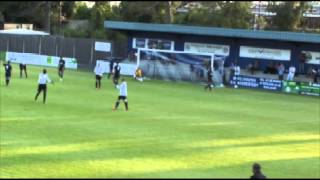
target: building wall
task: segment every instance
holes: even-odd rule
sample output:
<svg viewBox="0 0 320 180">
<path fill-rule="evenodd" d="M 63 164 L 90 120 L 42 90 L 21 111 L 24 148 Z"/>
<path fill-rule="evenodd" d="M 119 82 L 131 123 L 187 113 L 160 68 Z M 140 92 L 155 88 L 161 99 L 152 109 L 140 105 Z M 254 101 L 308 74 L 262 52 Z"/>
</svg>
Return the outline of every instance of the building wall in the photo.
<svg viewBox="0 0 320 180">
<path fill-rule="evenodd" d="M 241 68 L 245 68 L 249 63 L 253 63 L 258 60 L 259 62 L 260 69 L 264 70 L 266 66 L 270 63 L 274 63 L 283 62 L 287 69 L 291 64 L 295 65 L 298 71 L 299 64 L 299 60 L 298 58 L 302 50 L 315 51 L 319 52 L 320 48 L 320 41 L 318 44 L 310 43 L 290 42 L 270 40 L 255 39 L 235 38 L 220 37 L 208 36 L 204 36 L 181 34 L 164 33 L 148 32 L 135 32 L 131 31 L 128 35 L 129 35 L 128 46 L 128 52 L 132 51 L 132 38 L 153 38 L 158 39 L 171 40 L 175 42 L 175 50 L 182 51 L 184 50 L 184 42 L 191 42 L 213 44 L 230 45 L 230 53 L 226 60 L 226 65 L 229 66 L 231 62 L 238 61 L 241 67 Z M 257 59 L 239 57 L 240 46 L 251 46 L 264 48 L 279 49 L 286 49 L 291 50 L 291 61 L 281 61 L 264 59 Z M 313 65 L 305 64 L 305 71 Z"/>
<path fill-rule="evenodd" d="M 4 23 L 4 30 L 17 29 L 22 29 L 20 28 L 26 29 L 33 30 L 33 24 L 27 24 L 11 23 Z"/>
</svg>

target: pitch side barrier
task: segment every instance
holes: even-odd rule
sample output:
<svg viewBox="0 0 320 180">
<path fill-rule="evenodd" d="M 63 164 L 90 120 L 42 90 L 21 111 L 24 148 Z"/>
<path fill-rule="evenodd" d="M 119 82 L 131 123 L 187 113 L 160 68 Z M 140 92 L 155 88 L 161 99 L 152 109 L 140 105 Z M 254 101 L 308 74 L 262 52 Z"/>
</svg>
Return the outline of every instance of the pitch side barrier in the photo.
<svg viewBox="0 0 320 180">
<path fill-rule="evenodd" d="M 41 55 L 33 53 L 28 53 L 10 52 L 0 52 L 0 59 L 2 60 L 9 61 L 12 63 L 20 64 L 18 63 L 24 63 L 28 65 L 46 66 L 51 67 L 58 67 L 60 57 L 55 56 Z M 78 67 L 77 60 L 74 58 L 67 57 L 63 57 L 63 58 L 65 61 L 65 67 L 69 69 L 77 69 Z"/>
<path fill-rule="evenodd" d="M 235 75 L 231 77 L 229 82 L 231 86 L 236 87 L 242 88 L 261 89 L 270 91 L 274 91 L 293 94 L 307 95 L 314 96 L 320 96 L 320 84 L 318 83 L 301 82 L 281 80 L 265 78 L 248 76 L 241 75 L 235 76 Z"/>
</svg>

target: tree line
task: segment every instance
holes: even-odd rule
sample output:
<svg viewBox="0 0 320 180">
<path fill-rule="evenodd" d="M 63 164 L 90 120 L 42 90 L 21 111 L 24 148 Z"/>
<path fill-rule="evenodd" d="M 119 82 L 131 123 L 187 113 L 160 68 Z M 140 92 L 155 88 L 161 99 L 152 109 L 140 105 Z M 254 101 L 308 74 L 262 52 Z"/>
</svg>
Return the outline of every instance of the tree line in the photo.
<svg viewBox="0 0 320 180">
<path fill-rule="evenodd" d="M 258 29 L 284 31 L 305 31 L 308 29 L 306 21 L 303 15 L 309 8 L 308 3 L 304 1 L 285 1 L 280 4 L 270 1 L 267 10 L 277 14 L 274 16 L 261 16 L 255 17 L 250 11 L 251 1 L 198 1 L 195 7 L 188 8 L 186 13 L 180 10 L 193 3 L 185 1 L 123 1 L 117 6 L 111 6 L 110 1 L 96 1 L 93 7 L 88 7 L 84 2 L 72 1 L 32 1 L 26 2 L 4 1 L 0 1 L 0 21 L 19 23 L 32 23 L 36 28 L 48 31 L 52 34 L 58 34 L 70 37 L 102 38 L 113 39 L 123 38 L 121 34 L 103 29 L 103 21 L 110 20 L 151 23 L 166 23 L 201 26 L 248 29 L 252 29 L 255 22 Z M 67 19 L 88 20 L 89 24 L 88 28 L 73 30 L 64 27 L 63 23 Z"/>
</svg>

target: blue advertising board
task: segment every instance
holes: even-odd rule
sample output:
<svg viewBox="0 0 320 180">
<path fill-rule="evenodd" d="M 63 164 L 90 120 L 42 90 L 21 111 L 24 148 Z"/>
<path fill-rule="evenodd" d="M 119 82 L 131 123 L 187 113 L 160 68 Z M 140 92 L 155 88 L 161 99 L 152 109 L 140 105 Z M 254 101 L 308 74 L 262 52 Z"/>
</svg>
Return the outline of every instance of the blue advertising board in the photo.
<svg viewBox="0 0 320 180">
<path fill-rule="evenodd" d="M 252 88 L 270 90 L 277 91 L 281 91 L 282 89 L 282 81 L 280 80 L 264 78 L 247 76 L 241 75 L 237 76 L 232 76 L 230 80 L 230 84 L 234 86 L 235 85 L 236 85 L 241 88 Z"/>
</svg>

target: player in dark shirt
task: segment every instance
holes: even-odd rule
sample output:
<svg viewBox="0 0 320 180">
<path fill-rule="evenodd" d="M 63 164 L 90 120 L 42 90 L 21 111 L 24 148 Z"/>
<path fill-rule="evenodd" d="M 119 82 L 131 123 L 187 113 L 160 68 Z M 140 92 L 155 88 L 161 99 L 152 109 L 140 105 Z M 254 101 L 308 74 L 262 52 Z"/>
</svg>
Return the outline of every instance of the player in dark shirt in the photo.
<svg viewBox="0 0 320 180">
<path fill-rule="evenodd" d="M 116 62 L 116 64 L 114 68 L 114 71 L 113 82 L 115 86 L 118 84 L 118 79 L 119 81 L 121 68 L 119 65 L 119 62 Z"/>
<path fill-rule="evenodd" d="M 207 84 L 205 87 L 205 91 L 206 89 L 207 91 L 208 87 L 211 92 L 213 84 L 212 76 L 212 72 L 211 68 L 209 68 L 207 74 L 207 79 L 208 77 Z"/>
<path fill-rule="evenodd" d="M 254 174 L 249 178 L 252 179 L 267 179 L 267 177 L 261 172 L 261 168 L 260 164 L 256 163 L 254 163 L 252 169 L 252 170 Z"/>
<path fill-rule="evenodd" d="M 107 77 L 109 80 L 110 78 L 110 77 L 113 73 L 114 59 L 111 59 L 109 66 L 109 73 Z"/>
<path fill-rule="evenodd" d="M 58 74 L 60 78 L 60 81 L 63 81 L 63 77 L 65 66 L 65 59 L 64 61 L 62 57 L 61 56 L 59 61 L 58 68 Z"/>
<path fill-rule="evenodd" d="M 20 72 L 20 78 L 22 78 L 23 70 L 26 78 L 27 78 L 27 66 L 25 62 L 19 64 Z"/>
<path fill-rule="evenodd" d="M 12 67 L 10 63 L 10 61 L 8 61 L 7 64 L 3 64 L 3 65 L 5 69 L 5 76 L 6 86 L 8 86 L 10 81 L 12 69 Z"/>
</svg>

